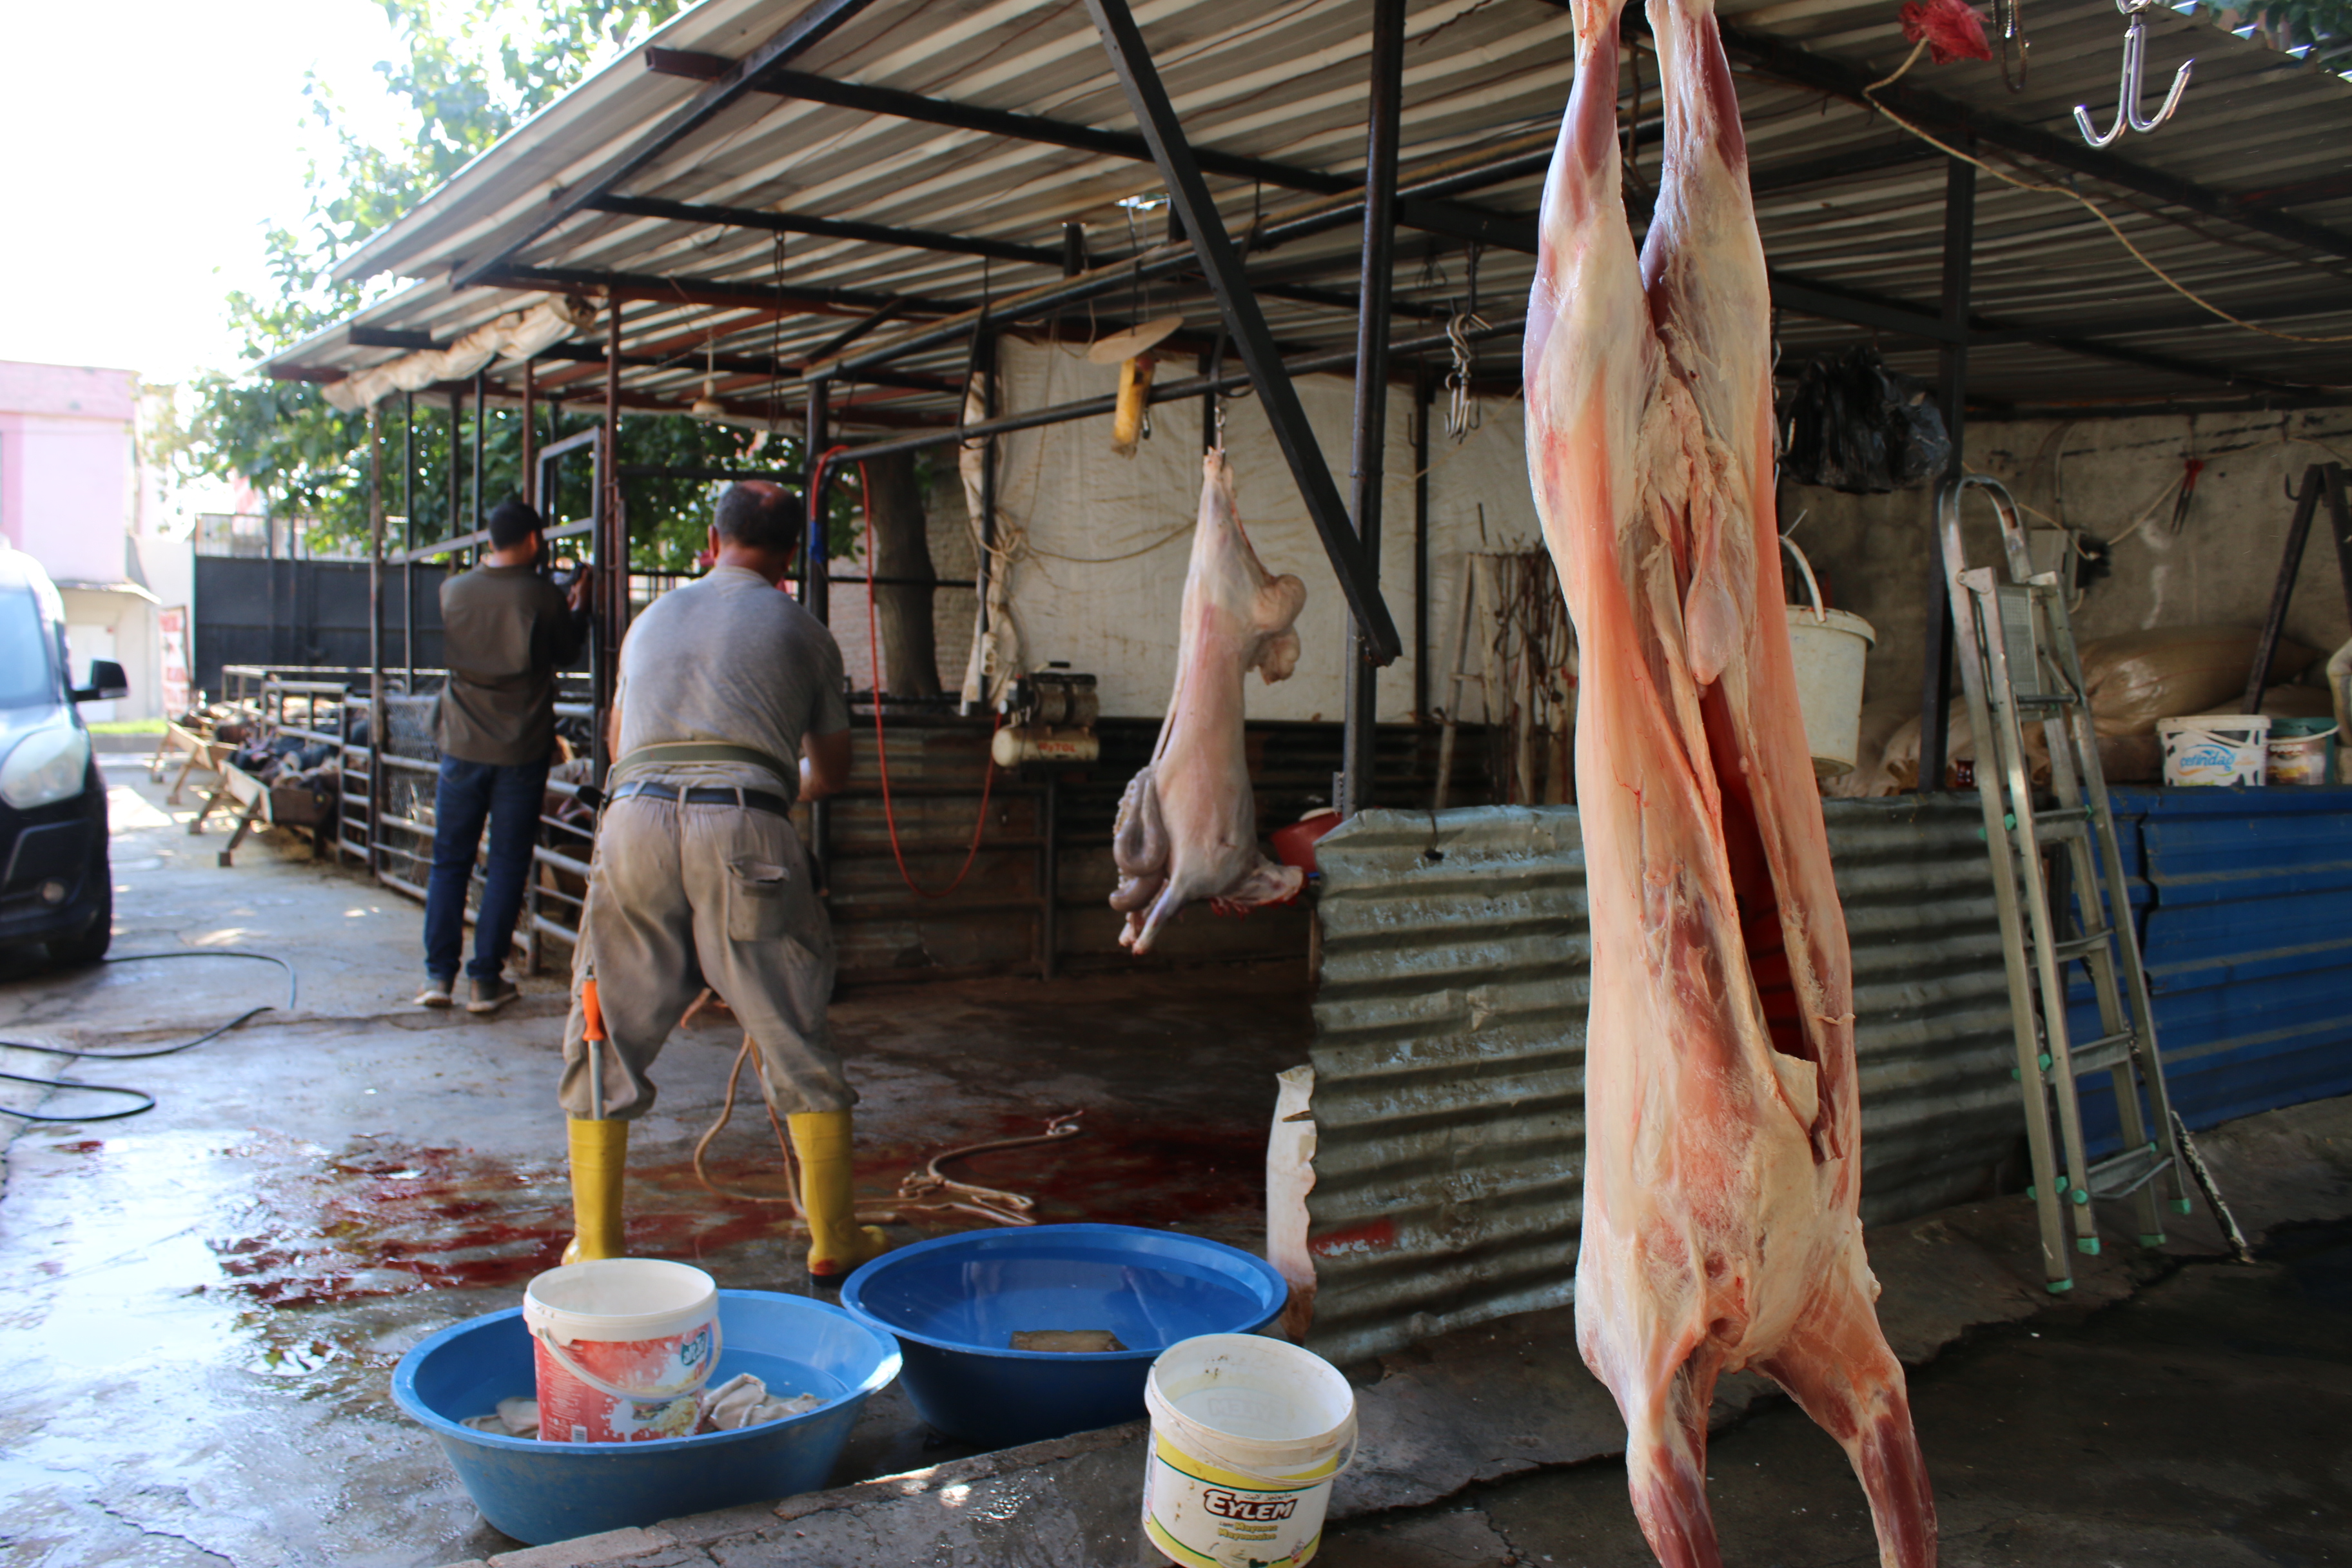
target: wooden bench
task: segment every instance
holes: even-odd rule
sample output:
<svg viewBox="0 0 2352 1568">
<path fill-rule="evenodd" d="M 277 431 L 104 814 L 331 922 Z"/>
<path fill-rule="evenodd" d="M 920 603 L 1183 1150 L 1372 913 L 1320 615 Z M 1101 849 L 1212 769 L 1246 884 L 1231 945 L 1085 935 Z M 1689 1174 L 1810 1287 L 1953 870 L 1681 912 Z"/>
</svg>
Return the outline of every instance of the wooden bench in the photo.
<svg viewBox="0 0 2352 1568">
<path fill-rule="evenodd" d="M 217 774 L 236 748 L 232 743 L 212 738 L 177 723 L 169 723 L 148 768 L 152 782 L 160 783 L 173 750 L 184 750 L 187 755 L 167 795 L 166 804 L 176 806 L 190 772 L 199 767 Z"/>
<path fill-rule="evenodd" d="M 309 790 L 272 786 L 225 760 L 217 764 L 221 782 L 207 795 L 188 828 L 190 836 L 200 836 L 210 815 L 226 803 L 236 810 L 236 825 L 229 841 L 218 854 L 219 866 L 233 866 L 233 855 L 248 832 L 258 826 L 307 826 L 313 830 L 313 855 L 323 858 L 335 813 L 331 803 L 323 806 Z"/>
</svg>

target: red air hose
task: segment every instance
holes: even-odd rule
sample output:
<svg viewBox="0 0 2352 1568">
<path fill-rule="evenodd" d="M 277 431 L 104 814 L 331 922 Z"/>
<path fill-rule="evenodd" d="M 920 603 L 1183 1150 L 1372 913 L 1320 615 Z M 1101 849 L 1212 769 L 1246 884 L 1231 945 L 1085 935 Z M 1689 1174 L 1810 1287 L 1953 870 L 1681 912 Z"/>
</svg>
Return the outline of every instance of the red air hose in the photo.
<svg viewBox="0 0 2352 1568">
<path fill-rule="evenodd" d="M 870 498 L 864 464 L 858 464 L 861 489 L 860 501 L 867 558 L 867 616 L 869 638 L 869 666 L 874 684 L 875 735 L 886 827 L 897 868 L 907 889 L 924 899 L 943 899 L 957 890 L 968 878 L 983 840 L 995 769 L 992 755 L 984 759 L 983 783 L 978 821 L 963 864 L 952 880 L 941 889 L 925 889 L 913 879 L 905 863 L 891 792 L 880 684 L 882 669 L 878 650 L 878 626 L 873 579 L 876 558 Z M 838 445 L 821 455 L 813 468 L 807 494 L 816 500 L 824 468 L 848 447 Z M 992 727 L 992 738 L 1002 721 L 1000 715 Z"/>
</svg>

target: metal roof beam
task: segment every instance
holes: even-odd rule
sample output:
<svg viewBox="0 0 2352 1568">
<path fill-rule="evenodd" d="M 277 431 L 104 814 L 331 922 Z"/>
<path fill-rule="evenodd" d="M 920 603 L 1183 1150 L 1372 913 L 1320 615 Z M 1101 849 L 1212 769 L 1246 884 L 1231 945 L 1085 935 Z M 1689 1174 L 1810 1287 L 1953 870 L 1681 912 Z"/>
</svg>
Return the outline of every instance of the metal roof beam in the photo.
<svg viewBox="0 0 2352 1568">
<path fill-rule="evenodd" d="M 1775 272 L 1769 276 L 1774 306 L 1798 312 L 1951 345 L 1963 338 L 1938 314 L 1894 298 L 1840 287 L 1819 279 Z M 2302 394 L 2315 389 L 2227 367 L 2115 343 L 2096 338 L 2061 333 L 1972 314 L 1965 340 L 1972 345 L 2030 344 L 2193 378 L 2216 381 L 2262 390 Z"/>
<path fill-rule="evenodd" d="M 468 287 L 508 268 L 520 252 L 600 198 L 613 193 L 740 100 L 762 73 L 786 63 L 819 43 L 866 9 L 873 0 L 810 0 L 800 14 L 728 68 L 667 117 L 613 169 L 562 194 L 546 213 L 523 237 L 478 264 L 460 267 L 452 280 L 454 287 Z"/>
<path fill-rule="evenodd" d="M 599 197 L 590 205 L 597 211 L 701 226 L 740 227 L 789 234 L 798 234 L 950 254 L 964 255 L 1060 268 L 1062 258 L 1060 249 L 1026 246 L 1009 241 L 959 236 L 949 233 L 719 205 L 701 205 L 649 197 L 613 195 Z"/>
<path fill-rule="evenodd" d="M 1244 269 L 1241 257 L 1225 229 L 1127 0 L 1087 0 L 1087 6 L 1138 123 L 1141 127 L 1236 348 L 1247 369 L 1349 605 L 1367 658 L 1384 666 L 1402 651 L 1400 634 L 1382 596 L 1375 560 L 1366 555 Z"/>
<path fill-rule="evenodd" d="M 808 315 L 864 315 L 896 302 L 908 310 L 949 316 L 970 309 L 967 301 L 832 288 L 780 288 L 766 284 L 559 268 L 509 267 L 478 276 L 473 280 L 487 286 L 547 292 L 600 291 L 609 297 L 667 303 L 791 310 Z"/>
<path fill-rule="evenodd" d="M 1150 163 L 1154 159 L 1145 137 L 1032 115 L 993 110 L 891 89 L 845 82 L 803 71 L 777 68 L 763 72 L 754 85 L 755 90 L 871 113 Z M 1213 149 L 1194 148 L 1194 159 L 1205 173 L 1328 196 L 1360 191 L 1360 183 L 1351 177 Z M 1495 226 L 1525 223 L 1521 216 L 1425 196 L 1402 202 L 1399 221 L 1402 226 L 1481 243 L 1494 243 Z M 686 51 L 648 50 L 646 67 L 657 72 L 703 78 L 724 58 Z"/>
<path fill-rule="evenodd" d="M 2051 132 L 1996 115 L 1933 91 L 1899 82 L 1878 89 L 1876 104 L 1864 93 L 1874 75 L 1772 35 L 1724 21 L 1718 26 L 1730 58 L 1778 80 L 1830 94 L 1872 109 L 1882 105 L 1914 123 L 1948 138 L 1968 137 L 2180 207 L 2341 259 L 2352 258 L 2352 236 L 2285 214 L 2252 205 L 2221 191 L 2085 145 L 2077 138 Z"/>
</svg>

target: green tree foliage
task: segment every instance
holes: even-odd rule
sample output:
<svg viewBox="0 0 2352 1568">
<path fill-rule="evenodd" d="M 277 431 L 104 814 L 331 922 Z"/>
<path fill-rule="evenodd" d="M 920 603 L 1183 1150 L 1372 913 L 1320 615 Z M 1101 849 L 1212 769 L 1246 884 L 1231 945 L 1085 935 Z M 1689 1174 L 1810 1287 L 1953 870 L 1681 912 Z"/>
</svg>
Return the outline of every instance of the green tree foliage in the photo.
<svg viewBox="0 0 2352 1568">
<path fill-rule="evenodd" d="M 230 294 L 231 321 L 243 341 L 244 369 L 200 376 L 184 399 L 185 426 L 159 435 L 159 454 L 189 474 L 244 479 L 274 514 L 309 519 L 317 546 L 364 538 L 369 524 L 367 415 L 337 412 L 311 384 L 271 381 L 251 367 L 383 296 L 383 285 L 335 284 L 327 276 L 335 264 L 601 63 L 684 9 L 685 0 L 380 0 L 406 55 L 379 67 L 391 95 L 414 115 L 414 130 L 399 145 L 378 146 L 355 133 L 324 83 L 308 83 L 310 111 L 327 151 L 310 168 L 309 209 L 300 224 L 268 236 L 273 292 Z M 472 418 L 461 420 L 457 450 L 460 493 L 455 519 L 448 501 L 452 452 L 446 397 L 416 399 L 413 439 L 402 399 L 379 405 L 387 512 L 414 514 L 413 537 L 425 542 L 473 529 Z M 796 467 L 799 443 L 677 416 L 624 416 L 619 459 L 625 466 Z M 639 479 L 629 482 L 628 512 L 639 565 L 656 571 L 686 569 L 701 542 L 709 487 L 689 480 Z M 487 507 L 520 489 L 520 410 L 492 408 L 483 434 L 482 497 Z M 572 461 L 553 511 L 584 515 L 585 460 Z M 583 426 L 578 411 L 564 423 L 565 434 Z"/>
</svg>

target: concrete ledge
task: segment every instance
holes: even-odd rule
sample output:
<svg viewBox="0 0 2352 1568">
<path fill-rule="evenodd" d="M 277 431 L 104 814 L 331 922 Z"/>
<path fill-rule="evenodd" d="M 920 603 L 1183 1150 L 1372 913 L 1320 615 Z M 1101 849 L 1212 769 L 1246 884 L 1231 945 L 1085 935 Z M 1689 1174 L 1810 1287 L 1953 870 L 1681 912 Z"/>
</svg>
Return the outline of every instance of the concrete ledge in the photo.
<svg viewBox="0 0 2352 1568">
<path fill-rule="evenodd" d="M 759 1507 L 667 1521 L 644 1535 L 659 1540 L 634 1556 L 494 1557 L 491 1568 L 568 1568 L 574 1563 L 654 1568 L 695 1562 L 731 1568 L 822 1563 L 827 1568 L 893 1568 L 926 1562 L 1122 1568 L 1158 1561 L 1139 1530 L 1147 1427 L 1139 1423 L 982 1455 Z M 1523 1315 L 1440 1338 L 1353 1369 L 1362 1436 L 1356 1463 L 1334 1489 L 1331 1517 L 1337 1522 L 1437 1502 L 1472 1484 L 1622 1453 L 1624 1429 L 1610 1395 L 1584 1367 L 1575 1349 L 1572 1310 Z M 1883 1285 L 1881 1323 L 1906 1364 L 1923 1364 L 1973 1327 L 2048 1314 L 2084 1315 L 2125 1299 L 2187 1258 L 2221 1253 L 2221 1232 L 2204 1212 L 2180 1218 L 2160 1253 L 2126 1246 L 2080 1259 L 2074 1290 L 2053 1298 L 2042 1286 L 2034 1210 L 2021 1196 L 1971 1204 L 1870 1233 L 1870 1256 Z M 2205 1135 L 2200 1144 L 2250 1237 L 2285 1224 L 2352 1213 L 2352 1099 L 2258 1115 Z M 1457 1522 L 1404 1525 L 1366 1562 L 1498 1563 L 1510 1554 L 1473 1515 Z M 1724 1380 L 1711 1418 L 1719 1428 L 1779 1393 L 1768 1380 L 1749 1373 Z"/>
</svg>

